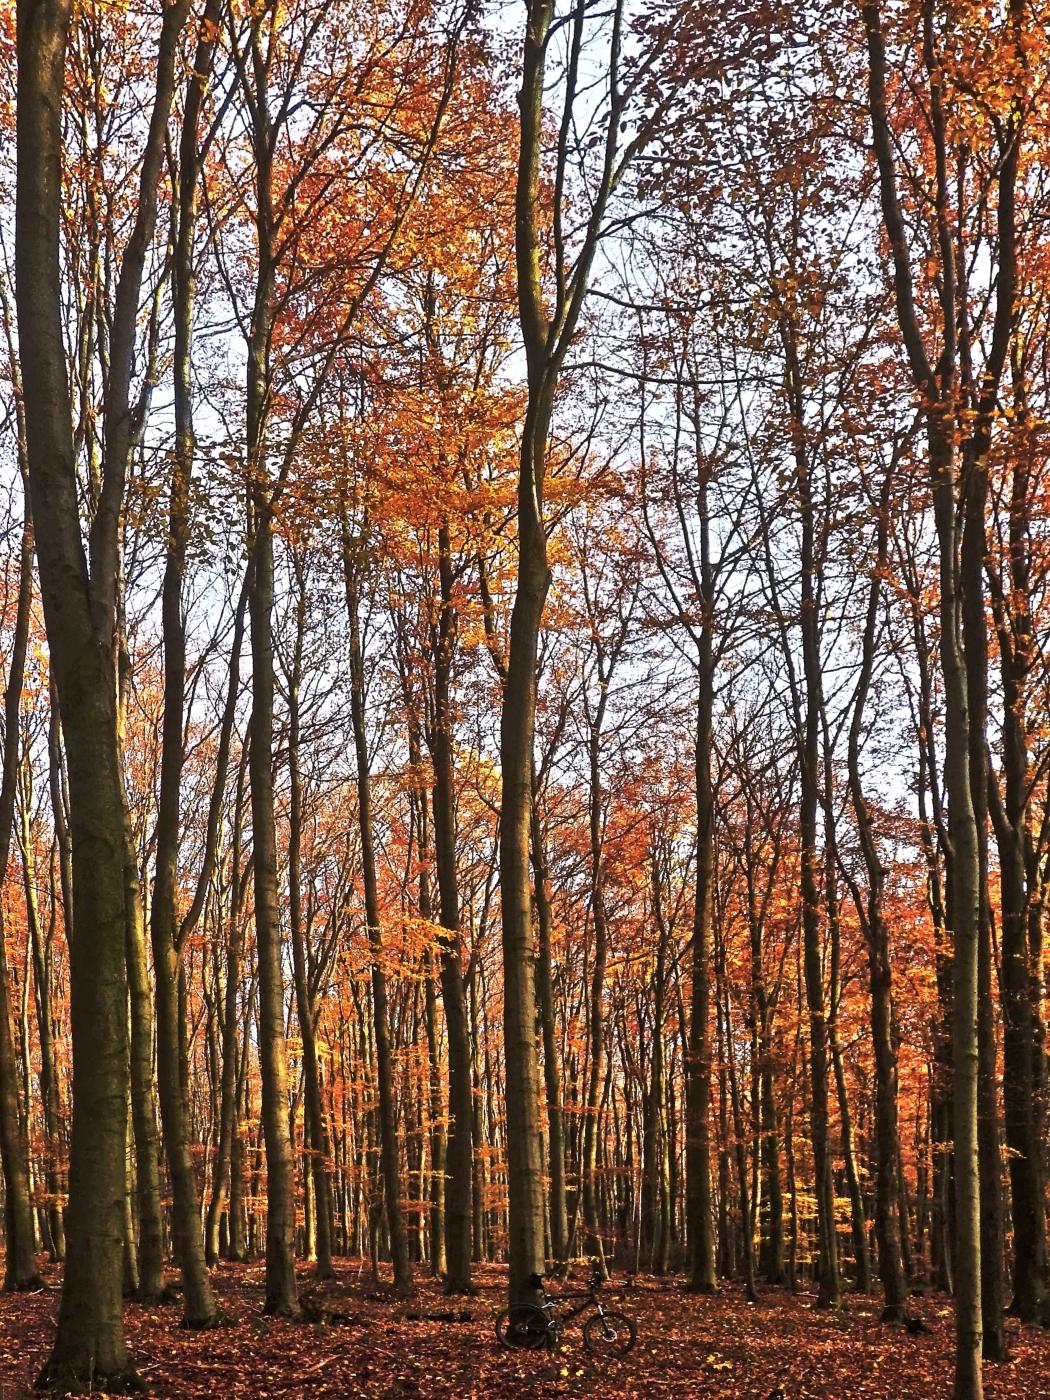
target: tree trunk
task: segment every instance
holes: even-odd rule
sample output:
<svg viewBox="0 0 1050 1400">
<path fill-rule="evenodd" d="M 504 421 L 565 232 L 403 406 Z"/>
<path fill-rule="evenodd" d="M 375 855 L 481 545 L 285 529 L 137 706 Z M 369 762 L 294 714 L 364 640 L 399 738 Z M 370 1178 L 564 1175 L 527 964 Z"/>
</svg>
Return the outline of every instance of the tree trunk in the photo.
<svg viewBox="0 0 1050 1400">
<path fill-rule="evenodd" d="M 1001 799 L 993 776 L 989 778 L 999 858 L 1002 932 L 1002 1004 L 1004 1027 L 1003 1087 L 1014 1243 L 1012 1312 L 1028 1323 L 1048 1318 L 1047 1257 L 1043 1129 L 1044 1111 L 1040 1067 L 1044 1038 L 1041 1010 L 1042 910 L 1040 897 L 1029 893 L 1037 888 L 1038 876 L 1028 813 L 1029 766 L 1026 703 L 1028 677 L 1036 656 L 1028 601 L 1030 575 L 1028 514 L 1030 489 L 1027 463 L 1015 466 L 1010 512 L 1010 601 L 1008 614 L 1004 589 L 994 601 L 1000 644 L 1000 666 L 1003 686 L 1002 739 L 1003 794 Z"/>
<path fill-rule="evenodd" d="M 351 538 L 349 520 L 343 515 L 343 563 L 350 637 L 350 683 L 351 715 L 355 748 L 362 873 L 371 959 L 372 1004 L 379 1110 L 381 1168 L 395 1289 L 403 1294 L 413 1289 L 400 1195 L 400 1175 L 386 974 L 382 962 L 383 946 L 371 808 L 371 783 L 366 724 L 364 661 L 360 632 L 359 572 L 362 566 L 360 545 Z"/>
<path fill-rule="evenodd" d="M 696 725 L 694 751 L 694 785 L 697 827 L 696 865 L 692 949 L 692 985 L 686 1089 L 686 1160 L 690 1290 L 709 1294 L 716 1291 L 714 1223 L 712 1213 L 710 1157 L 710 1082 L 711 1060 L 710 1027 L 712 928 L 714 909 L 714 797 L 711 772 L 713 740 L 714 670 L 713 641 L 714 582 L 711 568 L 707 468 L 698 463 L 697 482 L 701 563 L 701 617 L 697 661 Z"/>
<path fill-rule="evenodd" d="M 801 775 L 800 840 L 804 980 L 809 1018 L 813 1143 L 818 1243 L 818 1306 L 836 1307 L 840 1299 L 840 1282 L 835 1224 L 833 1175 L 829 1135 L 828 1076 L 829 1039 L 823 978 L 817 810 L 820 796 L 820 724 L 823 700 L 817 607 L 814 506 L 803 415 L 802 382 L 794 326 L 783 327 L 794 457 L 798 484 L 802 528 L 800 617 L 805 692 L 799 755 Z"/>
<path fill-rule="evenodd" d="M 838 891 L 834 868 L 836 857 L 835 834 L 827 796 L 831 789 L 830 742 L 825 734 L 825 789 L 826 901 L 831 938 L 831 981 L 830 998 L 832 1013 L 828 1023 L 828 1038 L 838 1102 L 843 1157 L 850 1204 L 851 1232 L 856 1276 L 853 1284 L 857 1291 L 866 1294 L 871 1292 L 871 1276 L 864 1205 L 854 1143 L 852 1120 L 842 1052 L 838 1037 L 838 1014 L 841 998 L 841 930 Z"/>
<path fill-rule="evenodd" d="M 988 882 L 987 633 L 984 574 L 986 531 L 987 467 L 973 459 L 973 447 L 963 455 L 962 469 L 964 502 L 959 574 L 966 692 L 969 715 L 969 775 L 978 847 L 979 913 L 978 948 L 978 1106 L 983 1353 L 988 1360 L 1005 1361 L 1007 1353 L 1004 1325 L 1005 1302 L 1002 1161 L 997 1082 L 997 1054 L 993 992 L 992 918 Z"/>
<path fill-rule="evenodd" d="M 223 1213 L 229 1207 L 228 1239 L 232 1242 L 234 1232 L 232 1190 L 232 1153 L 236 1132 L 239 1080 L 238 1004 L 243 950 L 243 929 L 242 920 L 245 879 L 241 869 L 242 820 L 246 753 L 241 754 L 234 811 L 231 856 L 230 896 L 226 950 L 226 969 L 221 1038 L 221 1072 L 219 1098 L 219 1135 L 205 1229 L 206 1262 L 212 1266 L 218 1261 L 220 1250 L 220 1229 Z M 231 1252 L 230 1257 L 237 1259 L 241 1256 Z"/>
<path fill-rule="evenodd" d="M 66 1190 L 65 1175 L 61 1168 L 60 1107 L 60 1088 L 55 1068 L 53 1012 L 51 998 L 51 950 L 55 913 L 53 905 L 51 925 L 46 935 L 41 924 L 36 887 L 36 863 L 29 813 L 31 809 L 31 768 L 26 762 L 23 766 L 20 811 L 20 845 L 23 875 L 23 885 L 33 963 L 34 993 L 40 1061 L 39 1088 L 42 1115 L 47 1142 L 45 1175 L 48 1204 L 49 1249 L 53 1260 L 63 1260 L 65 1255 L 65 1230 L 62 1200 Z"/>
<path fill-rule="evenodd" d="M 561 1092 L 561 1067 L 557 1044 L 553 994 L 551 932 L 552 918 L 544 837 L 540 822 L 534 770 L 532 784 L 532 809 L 530 818 L 535 907 L 538 937 L 535 970 L 536 996 L 543 1047 L 543 1072 L 547 1113 L 547 1150 L 549 1177 L 551 1255 L 558 1264 L 566 1263 L 569 1241 L 565 1164 L 565 1131 Z"/>
<path fill-rule="evenodd" d="M 330 1146 L 322 1101 L 317 1047 L 315 999 L 310 984 L 302 909 L 301 882 L 302 790 L 300 767 L 300 723 L 299 700 L 302 675 L 306 614 L 306 583 L 298 557 L 295 562 L 297 590 L 296 605 L 296 629 L 292 669 L 288 681 L 289 732 L 288 737 L 288 759 L 290 788 L 288 848 L 289 922 L 292 944 L 294 985 L 303 1051 L 302 1071 L 310 1175 L 313 1187 L 313 1230 L 317 1277 L 332 1278 L 332 1252 L 331 1189 L 329 1175 Z"/>
<path fill-rule="evenodd" d="M 449 1089 L 449 1126 L 446 1138 L 445 1223 L 446 1289 L 451 1293 L 474 1293 L 471 1277 L 472 1240 L 473 1106 L 470 1045 L 466 1011 L 460 944 L 460 907 L 456 855 L 456 827 L 450 683 L 457 622 L 454 604 L 450 533 L 446 522 L 439 527 L 440 615 L 432 646 L 434 662 L 434 721 L 429 734 L 433 771 L 434 852 L 439 896 L 440 923 L 445 932 L 440 942 L 442 996 L 447 1034 Z"/>
<path fill-rule="evenodd" d="M 605 1026 L 604 1013 L 605 984 L 608 953 L 608 923 L 605 899 L 604 859 L 602 832 L 603 800 L 600 761 L 600 744 L 612 662 L 607 662 L 600 642 L 596 641 L 599 697 L 594 713 L 588 715 L 588 736 L 587 747 L 589 767 L 588 820 L 590 847 L 590 908 L 594 933 L 593 961 L 591 969 L 588 1026 L 588 1072 L 583 1125 L 583 1149 L 581 1165 L 582 1213 L 590 1244 L 602 1275 L 606 1275 L 604 1248 L 597 1207 L 597 1144 L 600 1125 L 599 1092 L 603 1078 Z"/>
<path fill-rule="evenodd" d="M 899 1198 L 903 1183 L 899 1173 L 898 1080 L 897 1043 L 893 1025 L 892 988 L 889 936 L 883 910 L 885 876 L 863 788 L 860 766 L 860 744 L 865 708 L 873 672 L 881 586 L 887 562 L 891 476 L 888 472 L 880 497 L 875 559 L 869 589 L 860 669 L 848 740 L 847 765 L 850 793 L 868 880 L 867 903 L 854 894 L 867 943 L 871 1010 L 871 1028 L 875 1065 L 875 1128 L 876 1164 L 875 1227 L 879 1274 L 883 1291 L 883 1321 L 901 1321 L 907 1296 L 907 1280 L 903 1264 Z"/>
<path fill-rule="evenodd" d="M 0 933 L 0 1151 L 4 1180 L 5 1291 L 24 1291 L 40 1285 L 34 1254 L 34 1226 L 29 1174 L 29 1154 L 26 1127 L 30 1104 L 26 1102 L 24 1115 L 19 1093 L 17 1060 L 12 1022 L 6 927 L 6 919 Z M 17 609 L 4 702 L 4 730 L 2 774 L 0 785 L 0 886 L 6 877 L 13 831 L 20 762 L 20 710 L 32 607 L 33 541 L 29 500 L 27 495 L 20 556 Z M 46 1050 L 41 1040 L 41 1064 L 50 1059 L 50 1037 L 48 1033 Z M 38 1015 L 42 988 L 39 967 L 37 971 Z M 41 1069 L 42 1094 L 45 1069 Z"/>
<path fill-rule="evenodd" d="M 135 1296 L 146 1302 L 165 1296 L 163 1229 L 160 1190 L 159 1140 L 156 1116 L 156 1081 L 154 1073 L 152 999 L 148 976 L 145 935 L 137 862 L 130 832 L 130 816 L 125 799 L 123 807 L 125 834 L 126 950 L 130 1021 L 130 1103 L 135 1153 L 137 1272 Z"/>
<path fill-rule="evenodd" d="M 287 1065 L 279 908 L 278 863 L 273 772 L 274 679 L 271 621 L 273 601 L 273 538 L 269 505 L 256 492 L 249 610 L 251 622 L 252 702 L 249 767 L 252 817 L 255 918 L 259 980 L 260 1059 L 267 1175 L 266 1278 L 265 1310 L 268 1314 L 295 1315 L 298 1309 L 294 1263 L 294 1159 L 289 1129 Z"/>
</svg>

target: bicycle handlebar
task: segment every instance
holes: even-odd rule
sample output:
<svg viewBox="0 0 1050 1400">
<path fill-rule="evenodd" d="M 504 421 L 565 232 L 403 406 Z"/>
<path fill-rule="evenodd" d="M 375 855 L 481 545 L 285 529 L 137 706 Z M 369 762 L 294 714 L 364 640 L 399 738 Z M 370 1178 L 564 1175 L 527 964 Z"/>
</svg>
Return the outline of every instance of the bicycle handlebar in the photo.
<svg viewBox="0 0 1050 1400">
<path fill-rule="evenodd" d="M 589 1287 L 598 1288 L 606 1281 L 598 1266 L 593 1266 L 588 1279 Z M 544 1287 L 544 1275 L 537 1272 L 529 1275 L 527 1279 L 528 1286 L 536 1290 Z"/>
</svg>

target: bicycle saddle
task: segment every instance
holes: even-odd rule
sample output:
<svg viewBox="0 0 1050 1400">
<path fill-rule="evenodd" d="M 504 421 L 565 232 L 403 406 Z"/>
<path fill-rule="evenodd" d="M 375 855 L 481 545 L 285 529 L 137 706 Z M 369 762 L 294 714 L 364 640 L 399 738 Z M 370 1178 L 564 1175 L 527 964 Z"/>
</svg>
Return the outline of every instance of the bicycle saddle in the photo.
<svg viewBox="0 0 1050 1400">
<path fill-rule="evenodd" d="M 538 1273 L 531 1273 L 527 1279 L 529 1286 L 535 1289 L 540 1289 L 543 1285 L 543 1275 Z"/>
</svg>

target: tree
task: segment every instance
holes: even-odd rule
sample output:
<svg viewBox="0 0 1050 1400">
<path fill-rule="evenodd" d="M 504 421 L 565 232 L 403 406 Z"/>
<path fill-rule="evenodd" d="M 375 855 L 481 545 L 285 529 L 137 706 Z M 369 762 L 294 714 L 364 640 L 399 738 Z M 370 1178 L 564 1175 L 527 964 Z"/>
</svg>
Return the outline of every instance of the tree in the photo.
<svg viewBox="0 0 1050 1400">
<path fill-rule="evenodd" d="M 189 5 L 178 3 L 166 7 L 157 50 L 156 90 L 143 155 L 134 225 L 121 261 L 110 344 L 110 374 L 104 406 L 106 445 L 100 496 L 84 553 L 61 322 L 62 292 L 59 263 L 63 82 L 71 13 L 68 4 L 29 2 L 19 10 L 16 244 L 16 300 L 25 406 L 27 463 L 44 609 L 68 758 L 73 894 L 71 943 L 74 1044 L 73 1107 L 67 1257 L 57 1338 L 40 1382 L 59 1390 L 100 1382 L 117 1392 L 137 1384 L 125 1350 L 121 1314 L 122 1214 L 127 1066 L 123 796 L 116 713 L 116 618 L 120 515 L 134 425 L 130 393 L 139 295 L 156 216 L 158 187 L 179 37 Z"/>
<path fill-rule="evenodd" d="M 1004 121 L 994 128 L 1000 154 L 995 165 L 997 258 L 992 330 L 984 365 L 975 376 L 968 303 L 961 314 L 957 278 L 948 173 L 949 130 L 945 86 L 949 74 L 938 47 L 933 5 L 924 5 L 918 20 L 935 164 L 930 261 L 939 273 L 931 325 L 925 325 L 917 307 L 908 231 L 902 207 L 887 96 L 887 45 L 880 5 L 863 6 L 869 73 L 868 105 L 878 172 L 882 218 L 891 258 L 895 309 L 912 379 L 922 408 L 939 551 L 940 650 L 946 709 L 945 764 L 951 856 L 950 920 L 953 934 L 953 1076 L 956 1221 L 955 1260 L 957 1346 L 955 1392 L 958 1400 L 972 1400 L 982 1394 L 982 1175 L 988 1191 L 998 1194 L 998 1158 L 979 1155 L 978 1110 L 981 1078 L 987 1083 L 994 1049 L 986 1043 L 982 1062 L 978 1021 L 982 961 L 988 984 L 988 927 L 984 816 L 986 812 L 985 737 L 986 647 L 982 572 L 987 466 L 1000 381 L 1007 362 L 1016 297 L 1017 255 L 1015 204 L 1024 90 L 1024 6 L 1010 6 L 1002 42 L 1007 56 Z M 1000 1348 L 1000 1319 L 992 1309 L 993 1347 Z M 998 1273 L 1002 1260 L 985 1255 L 985 1268 Z M 965 420 L 960 433 L 956 416 L 965 404 Z M 988 1124 L 989 1105 L 985 1099 L 982 1118 Z"/>
<path fill-rule="evenodd" d="M 515 249 L 520 329 L 526 357 L 528 396 L 520 453 L 517 515 L 518 561 L 502 707 L 500 749 L 502 772 L 500 871 L 503 948 L 510 1238 L 510 1301 L 525 1302 L 535 1293 L 528 1280 L 543 1269 L 543 1176 L 539 1145 L 539 1067 L 536 1043 L 530 867 L 531 802 L 538 642 L 550 577 L 543 506 L 548 447 L 557 388 L 568 349 L 577 330 L 611 199 L 647 133 L 643 129 L 621 144 L 625 116 L 654 59 L 638 64 L 626 80 L 623 73 L 624 5 L 614 4 L 602 74 L 607 100 L 596 142 L 600 157 L 589 199 L 589 214 L 573 248 L 567 227 L 574 116 L 589 25 L 586 8 L 579 5 L 564 23 L 556 22 L 553 0 L 531 0 L 527 9 L 519 102 L 521 121 L 515 204 Z M 544 217 L 541 192 L 545 89 L 551 39 L 561 29 L 568 35 L 553 187 L 553 260 L 544 267 Z"/>
</svg>

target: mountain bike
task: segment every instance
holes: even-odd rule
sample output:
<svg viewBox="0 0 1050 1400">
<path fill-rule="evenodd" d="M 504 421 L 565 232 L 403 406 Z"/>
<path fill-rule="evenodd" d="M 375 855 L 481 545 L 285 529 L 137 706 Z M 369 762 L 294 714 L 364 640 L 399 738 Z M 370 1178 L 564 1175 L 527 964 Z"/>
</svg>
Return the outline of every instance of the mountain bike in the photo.
<svg viewBox="0 0 1050 1400">
<path fill-rule="evenodd" d="M 530 1286 L 540 1292 L 543 1300 L 541 1304 L 515 1304 L 502 1313 L 496 1323 L 496 1336 L 502 1346 L 532 1350 L 545 1346 L 553 1350 L 559 1343 L 565 1324 L 592 1308 L 596 1311 L 581 1325 L 585 1348 L 598 1356 L 624 1357 L 637 1341 L 637 1327 L 633 1320 L 621 1312 L 605 1308 L 599 1293 L 603 1280 L 600 1270 L 595 1268 L 589 1277 L 586 1289 L 561 1293 L 556 1300 L 547 1293 L 542 1274 L 532 1274 L 529 1279 Z M 581 1300 L 560 1316 L 557 1310 L 557 1304 L 572 1300 Z"/>
</svg>

